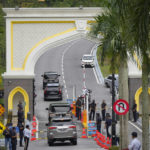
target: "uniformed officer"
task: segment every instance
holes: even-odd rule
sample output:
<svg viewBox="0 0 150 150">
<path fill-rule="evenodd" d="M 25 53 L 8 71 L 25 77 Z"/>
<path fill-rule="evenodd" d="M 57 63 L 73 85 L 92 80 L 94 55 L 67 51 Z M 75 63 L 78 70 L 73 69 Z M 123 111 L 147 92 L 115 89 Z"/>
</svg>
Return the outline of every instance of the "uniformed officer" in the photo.
<svg viewBox="0 0 150 150">
<path fill-rule="evenodd" d="M 11 138 L 12 150 L 16 150 L 17 140 L 16 128 L 14 127 L 13 126 L 11 133 Z"/>
</svg>

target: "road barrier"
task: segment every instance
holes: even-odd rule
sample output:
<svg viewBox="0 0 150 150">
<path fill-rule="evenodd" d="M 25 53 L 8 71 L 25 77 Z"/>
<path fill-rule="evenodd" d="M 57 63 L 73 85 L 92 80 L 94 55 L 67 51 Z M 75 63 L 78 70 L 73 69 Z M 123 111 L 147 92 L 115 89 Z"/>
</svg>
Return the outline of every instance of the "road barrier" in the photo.
<svg viewBox="0 0 150 150">
<path fill-rule="evenodd" d="M 83 110 L 82 115 L 83 116 L 82 123 L 84 128 L 87 129 L 87 111 L 85 110 Z"/>
<path fill-rule="evenodd" d="M 37 126 L 36 118 L 37 117 L 33 116 L 32 128 L 31 133 L 31 139 L 29 140 L 34 141 L 36 140 Z"/>
<path fill-rule="evenodd" d="M 96 132 L 97 128 L 96 127 L 96 123 L 94 122 L 89 121 L 88 126 L 88 135 L 94 137 L 96 136 Z"/>
<path fill-rule="evenodd" d="M 104 84 L 104 78 L 100 69 L 99 64 L 97 58 L 97 49 L 98 45 L 95 45 L 93 48 L 92 53 L 93 51 L 93 55 L 95 59 L 94 58 L 95 64 L 95 69 L 98 77 L 98 81 L 99 80 L 101 84 Z"/>
</svg>

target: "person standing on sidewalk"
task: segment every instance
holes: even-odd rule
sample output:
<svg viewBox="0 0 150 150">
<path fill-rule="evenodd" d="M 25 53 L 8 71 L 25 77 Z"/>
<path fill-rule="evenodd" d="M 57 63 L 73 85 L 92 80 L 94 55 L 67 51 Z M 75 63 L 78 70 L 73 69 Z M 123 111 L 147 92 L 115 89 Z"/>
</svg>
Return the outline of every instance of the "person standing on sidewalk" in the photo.
<svg viewBox="0 0 150 150">
<path fill-rule="evenodd" d="M 110 114 L 106 119 L 105 125 L 106 129 L 107 137 L 111 138 L 111 133 L 110 135 L 109 128 L 110 128 L 112 123 L 112 118 L 111 120 Z"/>
<path fill-rule="evenodd" d="M 18 106 L 18 110 L 21 109 L 23 109 L 23 106 L 21 101 L 18 102 L 20 103 L 16 106 Z"/>
<path fill-rule="evenodd" d="M 120 124 L 116 121 L 115 120 L 116 126 L 116 144 L 120 145 L 119 144 L 120 140 Z"/>
<path fill-rule="evenodd" d="M 24 150 L 27 150 L 28 149 L 29 141 L 31 135 L 31 131 L 30 130 L 29 125 L 26 125 L 26 128 L 24 130 L 24 137 L 25 145 Z"/>
<path fill-rule="evenodd" d="M 137 103 L 136 105 L 135 100 L 132 108 L 132 109 L 134 121 L 135 123 L 137 120 Z"/>
<path fill-rule="evenodd" d="M 101 113 L 96 113 L 96 121 L 97 129 L 101 134 L 101 124 L 102 120 L 100 114 Z"/>
<path fill-rule="evenodd" d="M 90 113 L 89 120 L 94 120 L 95 116 L 96 106 L 95 100 L 93 100 L 90 106 Z"/>
<path fill-rule="evenodd" d="M 20 147 L 23 147 L 22 141 L 24 136 L 23 132 L 24 130 L 24 126 L 21 122 L 18 126 L 19 127 L 19 131 L 20 143 Z"/>
<path fill-rule="evenodd" d="M 18 111 L 18 115 L 17 113 L 18 117 L 18 124 L 24 123 L 24 112 L 22 108 L 19 108 Z"/>
<path fill-rule="evenodd" d="M 106 108 L 107 104 L 106 103 L 104 99 L 101 105 L 102 116 L 102 120 L 105 121 L 106 113 Z"/>
<path fill-rule="evenodd" d="M 141 144 L 139 140 L 137 138 L 137 132 L 132 132 L 131 136 L 132 134 L 132 139 L 131 143 L 128 147 L 129 150 L 140 150 L 141 148 Z"/>
<path fill-rule="evenodd" d="M 80 98 L 79 96 L 76 102 L 76 117 L 79 119 L 77 120 L 81 120 L 81 111 L 82 103 Z"/>
<path fill-rule="evenodd" d="M 6 128 L 3 132 L 4 137 L 5 135 L 5 149 L 7 150 L 7 146 L 9 142 L 9 150 L 12 150 L 11 139 L 11 132 L 8 126 L 9 125 L 6 125 Z"/>
<path fill-rule="evenodd" d="M 11 138 L 12 150 L 16 150 L 17 140 L 16 128 L 14 127 L 13 126 L 11 133 Z"/>
</svg>

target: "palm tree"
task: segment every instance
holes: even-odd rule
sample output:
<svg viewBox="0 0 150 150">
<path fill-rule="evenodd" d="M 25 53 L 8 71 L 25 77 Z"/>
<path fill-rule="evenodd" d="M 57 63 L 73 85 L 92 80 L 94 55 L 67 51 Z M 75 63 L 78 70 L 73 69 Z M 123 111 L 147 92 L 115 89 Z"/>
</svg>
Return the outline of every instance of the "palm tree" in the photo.
<svg viewBox="0 0 150 150">
<path fill-rule="evenodd" d="M 134 46 L 136 47 L 137 53 L 138 51 L 141 55 L 142 59 L 142 132 L 142 149 L 144 150 L 148 150 L 149 148 L 149 105 L 148 86 L 148 78 L 150 71 L 150 59 L 149 57 L 150 51 L 149 47 L 150 48 L 149 44 L 150 40 L 150 1 L 148 0 L 132 0 L 132 3 L 127 0 L 123 0 L 126 1 L 128 12 L 129 13 L 128 15 L 126 14 L 128 17 L 128 24 L 130 31 L 130 37 L 132 38 Z M 125 11 L 125 9 L 123 9 L 121 10 Z"/>
<path fill-rule="evenodd" d="M 111 67 L 112 73 L 115 73 L 116 67 L 119 68 L 119 98 L 124 99 L 128 102 L 128 74 L 127 57 L 128 59 L 127 50 L 127 43 L 125 35 L 125 25 L 122 21 L 122 17 L 119 17 L 120 13 L 119 9 L 117 4 L 112 2 L 107 4 L 107 8 L 108 8 L 103 14 L 96 17 L 96 25 L 92 28 L 92 32 L 95 34 L 102 33 L 103 37 L 102 42 L 102 63 L 106 56 L 111 58 Z M 124 149 L 128 147 L 128 115 L 127 115 L 120 117 L 120 127 L 121 125 L 120 132 L 120 138 L 121 136 L 120 145 L 120 149 Z"/>
</svg>

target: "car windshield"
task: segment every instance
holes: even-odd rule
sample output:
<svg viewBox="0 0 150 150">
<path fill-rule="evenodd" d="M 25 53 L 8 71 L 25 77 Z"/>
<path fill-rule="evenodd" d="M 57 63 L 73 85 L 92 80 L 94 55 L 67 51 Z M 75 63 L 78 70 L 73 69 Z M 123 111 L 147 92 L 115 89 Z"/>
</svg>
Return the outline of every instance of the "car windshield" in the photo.
<svg viewBox="0 0 150 150">
<path fill-rule="evenodd" d="M 83 60 L 93 60 L 93 56 L 83 56 Z"/>
<path fill-rule="evenodd" d="M 57 79 L 58 77 L 58 75 L 56 74 L 46 74 L 45 73 L 44 78 L 49 79 L 47 78 L 53 79 Z"/>
<path fill-rule="evenodd" d="M 70 106 L 52 106 L 52 110 L 50 111 L 55 112 L 69 112 L 70 110 Z"/>
<path fill-rule="evenodd" d="M 68 125 L 72 125 L 72 121 L 70 119 L 66 120 L 61 119 L 63 120 L 53 120 L 51 124 L 53 126 L 61 126 Z"/>
</svg>

